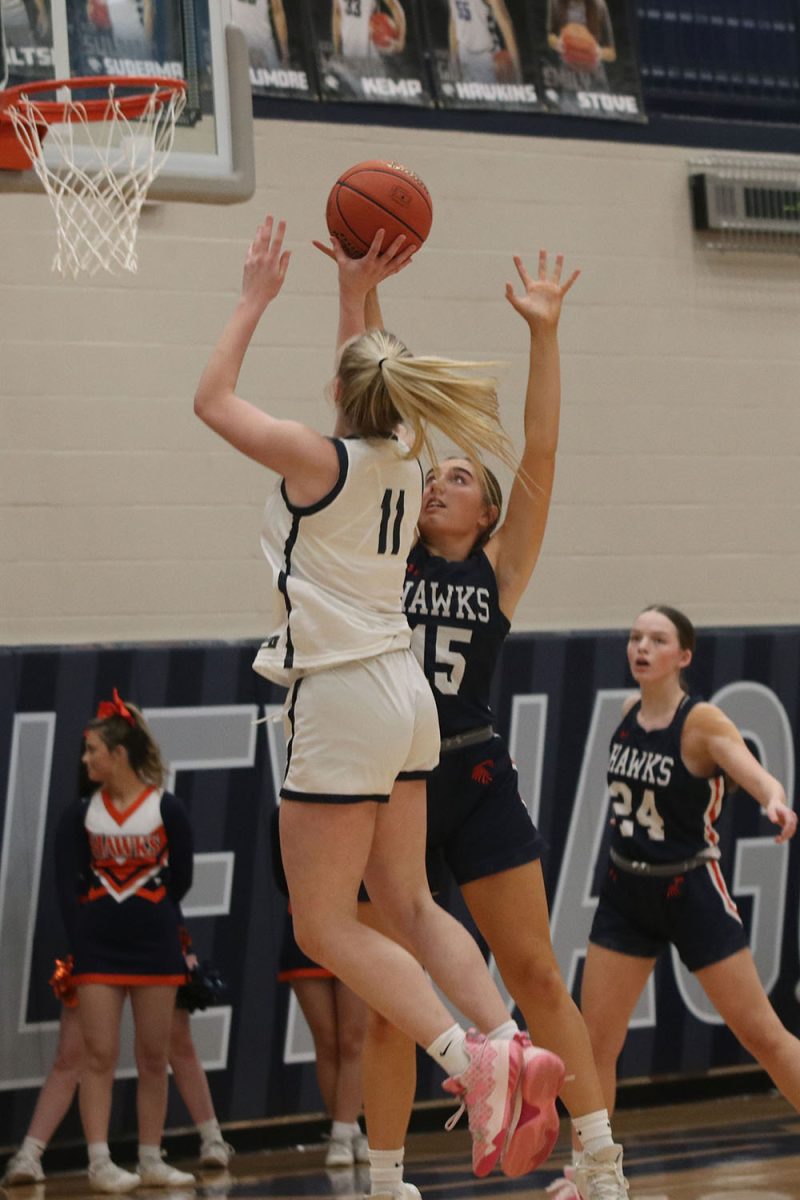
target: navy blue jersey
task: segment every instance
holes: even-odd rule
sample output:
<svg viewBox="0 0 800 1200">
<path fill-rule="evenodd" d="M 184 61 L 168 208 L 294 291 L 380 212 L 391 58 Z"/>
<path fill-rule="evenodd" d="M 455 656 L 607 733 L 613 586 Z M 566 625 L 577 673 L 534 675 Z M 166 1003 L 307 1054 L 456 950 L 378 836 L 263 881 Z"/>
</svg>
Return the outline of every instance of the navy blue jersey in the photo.
<svg viewBox="0 0 800 1200">
<path fill-rule="evenodd" d="M 412 632 L 412 648 L 432 688 L 438 711 L 441 736 L 445 738 L 490 724 L 493 720 L 489 702 L 491 680 L 502 643 L 510 630 L 510 623 L 500 609 L 495 572 L 482 548 L 474 552 L 465 560 L 453 562 L 431 554 L 419 541 L 408 556 L 403 597 L 403 604 Z"/>
<path fill-rule="evenodd" d="M 637 721 L 641 703 L 635 703 L 612 735 L 607 779 L 613 814 L 612 847 L 626 859 L 656 863 L 675 863 L 715 849 L 719 840 L 714 825 L 721 812 L 725 788 L 722 771 L 705 780 L 692 775 L 681 758 L 681 735 L 688 713 L 702 698 L 686 696 L 680 704 L 668 728 L 646 732 Z"/>
</svg>

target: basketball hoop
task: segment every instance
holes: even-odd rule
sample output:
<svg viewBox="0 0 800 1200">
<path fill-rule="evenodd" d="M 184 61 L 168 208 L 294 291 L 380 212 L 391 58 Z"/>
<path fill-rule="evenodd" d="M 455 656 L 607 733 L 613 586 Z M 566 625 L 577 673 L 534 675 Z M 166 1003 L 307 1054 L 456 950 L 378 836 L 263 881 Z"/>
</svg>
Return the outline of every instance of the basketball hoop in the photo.
<svg viewBox="0 0 800 1200">
<path fill-rule="evenodd" d="M 48 196 L 56 218 L 58 243 L 52 269 L 75 277 L 81 272 L 137 270 L 135 244 L 140 213 L 148 188 L 165 163 L 172 146 L 176 122 L 186 102 L 185 81 L 154 77 L 118 77 L 98 76 L 56 81 L 36 81 L 0 92 L 0 169 L 23 170 L 33 167 Z M 98 99 L 72 99 L 73 91 L 101 91 Z M 38 100 L 40 93 L 59 93 L 66 88 L 69 99 Z M 42 146 L 46 137 L 50 150 L 48 163 Z"/>
</svg>

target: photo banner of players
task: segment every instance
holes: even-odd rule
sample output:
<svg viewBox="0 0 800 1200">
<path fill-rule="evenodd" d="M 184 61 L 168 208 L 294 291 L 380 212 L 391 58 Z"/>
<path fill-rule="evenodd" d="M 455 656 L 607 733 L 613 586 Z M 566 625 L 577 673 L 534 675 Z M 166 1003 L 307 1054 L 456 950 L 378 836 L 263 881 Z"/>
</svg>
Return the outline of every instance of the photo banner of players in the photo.
<svg viewBox="0 0 800 1200">
<path fill-rule="evenodd" d="M 251 86 L 254 95 L 314 100 L 318 99 L 312 67 L 312 55 L 307 26 L 307 14 L 302 0 L 231 0 L 231 12 L 233 21 L 244 33 L 248 44 Z"/>
<path fill-rule="evenodd" d="M 433 105 L 423 50 L 418 0 L 307 0 L 314 51 L 323 100 L 407 105 L 419 107 Z"/>
<path fill-rule="evenodd" d="M 154 76 L 184 78 L 184 26 L 181 0 L 67 0 L 70 60 L 73 75 Z"/>
<path fill-rule="evenodd" d="M 527 0 L 426 0 L 424 8 L 427 41 L 430 51 L 438 102 L 444 107 L 520 111 L 537 111 L 543 108 L 536 80 L 536 59 L 531 53 L 528 31 L 529 10 L 537 8 Z"/>
<path fill-rule="evenodd" d="M 530 29 L 539 69 L 538 76 L 544 100 L 549 111 L 567 115 L 627 121 L 646 121 L 640 83 L 633 18 L 628 0 L 547 0 L 528 5 Z"/>
<path fill-rule="evenodd" d="M 29 82 L 54 78 L 53 59 L 53 43 L 50 0 L 0 0 L 0 12 L 4 34 L 5 49 L 6 85 L 10 87 Z"/>
</svg>

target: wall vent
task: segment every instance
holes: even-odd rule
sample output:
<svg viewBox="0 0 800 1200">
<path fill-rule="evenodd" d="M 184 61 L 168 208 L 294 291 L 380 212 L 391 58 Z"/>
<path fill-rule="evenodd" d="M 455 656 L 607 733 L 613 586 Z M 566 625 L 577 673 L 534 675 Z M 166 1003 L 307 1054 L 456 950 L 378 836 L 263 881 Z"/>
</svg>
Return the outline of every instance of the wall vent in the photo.
<svg viewBox="0 0 800 1200">
<path fill-rule="evenodd" d="M 738 157 L 695 160 L 689 164 L 689 181 L 694 229 L 707 247 L 716 249 L 777 251 L 800 253 L 800 162 L 761 157 Z"/>
</svg>

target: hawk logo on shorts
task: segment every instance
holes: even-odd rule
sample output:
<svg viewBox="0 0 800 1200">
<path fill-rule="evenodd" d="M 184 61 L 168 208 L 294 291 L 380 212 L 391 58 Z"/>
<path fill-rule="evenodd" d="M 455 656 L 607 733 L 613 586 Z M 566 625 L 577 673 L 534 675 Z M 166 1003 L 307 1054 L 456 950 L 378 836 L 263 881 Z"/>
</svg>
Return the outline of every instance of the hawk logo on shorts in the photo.
<svg viewBox="0 0 800 1200">
<path fill-rule="evenodd" d="M 484 785 L 491 783 L 492 779 L 491 769 L 494 765 L 494 760 L 490 759 L 486 759 L 474 766 L 471 773 L 471 776 L 474 782 Z"/>
<path fill-rule="evenodd" d="M 685 882 L 685 875 L 680 875 L 671 879 L 666 892 L 667 899 L 671 899 L 680 897 L 683 885 Z"/>
</svg>

